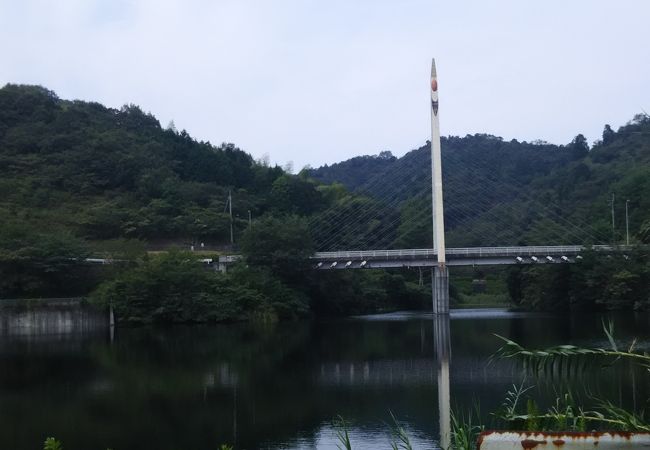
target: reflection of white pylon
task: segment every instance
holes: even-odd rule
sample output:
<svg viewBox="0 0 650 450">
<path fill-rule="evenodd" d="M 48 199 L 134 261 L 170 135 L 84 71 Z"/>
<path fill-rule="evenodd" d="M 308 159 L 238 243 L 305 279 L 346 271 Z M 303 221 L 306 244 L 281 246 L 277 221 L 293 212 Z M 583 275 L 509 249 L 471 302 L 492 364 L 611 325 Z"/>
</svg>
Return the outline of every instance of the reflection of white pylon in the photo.
<svg viewBox="0 0 650 450">
<path fill-rule="evenodd" d="M 444 216 L 442 185 L 441 154 L 441 144 L 440 139 L 438 86 L 435 60 L 432 60 L 430 87 L 431 97 L 431 122 L 432 126 L 431 149 L 432 191 L 433 248 L 437 255 L 437 265 L 432 271 L 433 314 L 449 314 L 449 306 L 448 273 L 446 268 Z"/>
<path fill-rule="evenodd" d="M 449 316 L 434 316 L 433 326 L 436 352 L 437 370 L 438 404 L 440 439 L 440 449 L 446 449 L 450 448 L 451 440 L 451 419 L 450 396 L 450 380 L 449 376 L 450 366 L 450 339 Z"/>
</svg>

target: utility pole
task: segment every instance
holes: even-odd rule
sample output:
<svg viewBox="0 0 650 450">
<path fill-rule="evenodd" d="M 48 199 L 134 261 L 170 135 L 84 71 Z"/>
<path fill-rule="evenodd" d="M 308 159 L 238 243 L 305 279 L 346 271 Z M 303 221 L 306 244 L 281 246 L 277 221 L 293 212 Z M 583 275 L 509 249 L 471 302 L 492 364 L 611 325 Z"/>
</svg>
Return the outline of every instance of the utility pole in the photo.
<svg viewBox="0 0 650 450">
<path fill-rule="evenodd" d="M 629 226 L 628 209 L 629 199 L 627 199 L 625 205 L 625 209 L 626 229 L 626 245 L 628 246 L 630 245 L 629 240 Z"/>
<path fill-rule="evenodd" d="M 232 204 L 232 197 L 231 190 L 229 190 L 229 196 L 228 201 L 229 205 L 230 225 L 230 240 L 232 246 L 234 244 L 233 225 Z"/>
<path fill-rule="evenodd" d="M 248 210 L 249 229 L 253 228 L 252 227 L 252 219 L 251 210 Z"/>
<path fill-rule="evenodd" d="M 611 209 L 612 227 L 613 239 L 612 243 L 615 244 L 616 240 L 615 231 L 615 213 L 614 208 L 615 198 L 615 194 L 613 193 L 612 192 Z"/>
<path fill-rule="evenodd" d="M 232 197 L 231 190 L 229 190 L 228 196 L 226 204 L 224 208 L 224 213 L 225 213 L 227 209 L 229 211 L 230 221 L 230 240 L 232 246 L 234 243 L 233 225 L 232 204 Z"/>
</svg>

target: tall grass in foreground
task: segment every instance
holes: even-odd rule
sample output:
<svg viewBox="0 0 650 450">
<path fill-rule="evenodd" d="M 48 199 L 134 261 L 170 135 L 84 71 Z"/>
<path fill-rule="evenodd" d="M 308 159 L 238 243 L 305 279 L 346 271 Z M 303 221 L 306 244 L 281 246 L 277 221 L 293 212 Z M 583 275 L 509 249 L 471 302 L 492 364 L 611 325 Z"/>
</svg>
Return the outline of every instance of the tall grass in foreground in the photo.
<svg viewBox="0 0 650 450">
<path fill-rule="evenodd" d="M 484 425 L 479 424 L 480 416 L 479 410 L 477 406 L 476 412 L 476 416 L 474 419 L 474 413 L 470 410 L 466 415 L 462 412 L 458 412 L 452 411 L 451 416 L 451 449 L 456 450 L 474 450 L 478 436 L 485 429 Z"/>
<path fill-rule="evenodd" d="M 555 376 L 559 375 L 574 374 L 613 365 L 620 360 L 626 360 L 650 370 L 650 354 L 635 351 L 636 338 L 626 351 L 619 349 L 614 338 L 614 329 L 613 322 L 607 324 L 603 323 L 603 330 L 610 344 L 610 348 L 587 348 L 570 345 L 563 345 L 551 347 L 541 350 L 527 349 L 515 342 L 499 335 L 494 335 L 504 342 L 492 358 L 503 359 L 516 359 L 522 363 L 524 367 L 535 375 Z"/>
<path fill-rule="evenodd" d="M 352 446 L 350 440 L 348 430 L 348 426 L 344 418 L 339 415 L 333 422 L 333 426 L 336 431 L 336 437 L 339 443 L 337 446 L 340 450 L 351 450 Z"/>
<path fill-rule="evenodd" d="M 406 431 L 393 414 L 391 411 L 390 413 L 393 423 L 390 427 L 393 435 L 393 439 L 391 445 L 392 450 L 412 450 L 412 447 L 408 435 Z"/>
<path fill-rule="evenodd" d="M 532 387 L 524 387 L 523 383 L 518 387 L 514 386 L 507 394 L 501 409 L 494 414 L 511 428 L 541 431 L 584 431 L 595 428 L 612 430 L 638 432 L 650 432 L 650 424 L 645 416 L 645 412 L 628 411 L 610 402 L 595 398 L 595 408 L 588 410 L 577 404 L 575 397 L 570 391 L 558 396 L 554 405 L 542 413 L 533 399 L 527 399 L 524 406 L 524 394 Z M 497 335 L 504 343 L 492 358 L 501 359 L 515 359 L 521 362 L 525 370 L 533 376 L 539 378 L 555 379 L 580 375 L 614 365 L 620 361 L 627 361 L 646 370 L 646 374 L 650 374 L 650 354 L 635 350 L 636 340 L 626 349 L 620 349 L 615 340 L 613 322 L 603 323 L 603 331 L 609 343 L 610 348 L 585 348 L 572 345 L 561 345 L 540 350 L 528 349 L 509 339 Z"/>
<path fill-rule="evenodd" d="M 407 431 L 399 422 L 391 411 L 390 414 L 393 423 L 387 425 L 391 432 L 392 436 L 390 444 L 392 450 L 413 450 Z M 352 450 L 352 446 L 349 435 L 348 428 L 348 424 L 343 417 L 339 415 L 333 422 L 333 426 L 336 432 L 336 437 L 338 442 L 337 446 L 339 450 Z"/>
</svg>

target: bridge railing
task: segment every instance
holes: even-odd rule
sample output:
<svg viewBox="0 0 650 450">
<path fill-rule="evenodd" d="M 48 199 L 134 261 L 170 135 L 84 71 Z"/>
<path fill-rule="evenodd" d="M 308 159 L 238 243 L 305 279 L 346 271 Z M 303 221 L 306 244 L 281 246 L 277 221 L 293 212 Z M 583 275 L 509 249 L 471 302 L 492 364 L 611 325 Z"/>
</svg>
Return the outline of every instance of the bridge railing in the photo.
<svg viewBox="0 0 650 450">
<path fill-rule="evenodd" d="M 450 256 L 508 256 L 537 255 L 575 254 L 583 250 L 583 246 L 521 246 L 519 247 L 487 247 L 465 248 L 451 248 L 446 252 Z"/>
<path fill-rule="evenodd" d="M 420 256 L 427 256 L 429 257 L 436 256 L 437 252 L 432 249 L 403 249 L 401 250 L 381 250 L 359 251 L 349 251 L 319 252 L 315 253 L 314 258 L 364 258 L 368 257 L 372 258 L 375 257 L 386 258 L 397 257 Z"/>
<path fill-rule="evenodd" d="M 576 255 L 587 248 L 579 245 L 566 245 L 564 246 L 529 246 L 507 247 L 483 247 L 449 248 L 445 251 L 447 255 L 453 257 L 478 257 L 501 256 L 533 256 Z M 312 259 L 372 259 L 381 258 L 389 259 L 412 258 L 434 258 L 438 253 L 432 249 L 400 249 L 398 250 L 340 251 L 315 253 Z M 628 247 L 616 247 L 604 245 L 597 245 L 592 247 L 595 251 L 603 251 L 624 250 Z"/>
</svg>

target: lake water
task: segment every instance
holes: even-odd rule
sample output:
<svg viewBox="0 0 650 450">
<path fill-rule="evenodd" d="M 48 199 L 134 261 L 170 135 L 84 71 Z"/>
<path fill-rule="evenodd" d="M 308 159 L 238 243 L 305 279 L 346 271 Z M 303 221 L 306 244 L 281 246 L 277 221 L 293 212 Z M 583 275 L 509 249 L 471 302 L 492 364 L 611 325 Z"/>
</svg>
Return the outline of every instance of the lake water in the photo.
<svg viewBox="0 0 650 450">
<path fill-rule="evenodd" d="M 449 362 L 450 405 L 461 412 L 478 405 L 487 424 L 513 385 L 522 383 L 523 371 L 511 361 L 487 362 L 501 344 L 495 334 L 511 338 L 531 348 L 570 343 L 586 346 L 608 346 L 601 323 L 604 316 L 576 314 L 564 316 L 507 312 L 503 310 L 463 310 L 452 312 L 450 322 L 435 322 L 431 314 L 406 312 L 338 320 L 275 324 L 267 326 L 235 325 L 158 328 L 117 329 L 112 339 L 107 329 L 70 329 L 62 333 L 5 331 L 0 340 L 0 449 L 38 449 L 47 435 L 63 440 L 66 450 L 217 449 L 224 442 L 238 449 L 337 449 L 336 430 L 331 421 L 340 415 L 346 420 L 354 449 L 390 449 L 392 413 L 405 427 L 415 448 L 438 448 L 439 437 L 438 381 L 443 360 Z M 619 366 L 593 370 L 572 383 L 574 388 L 593 396 L 611 399 L 614 403 L 641 409 L 650 395 L 649 376 Z M 637 338 L 637 347 L 650 350 L 650 315 L 629 313 L 612 316 L 622 346 Z M 565 389 L 563 381 L 529 379 L 523 383 L 536 386 L 530 393 L 549 405 Z M 444 348 L 445 334 L 449 339 L 450 352 Z"/>
</svg>

